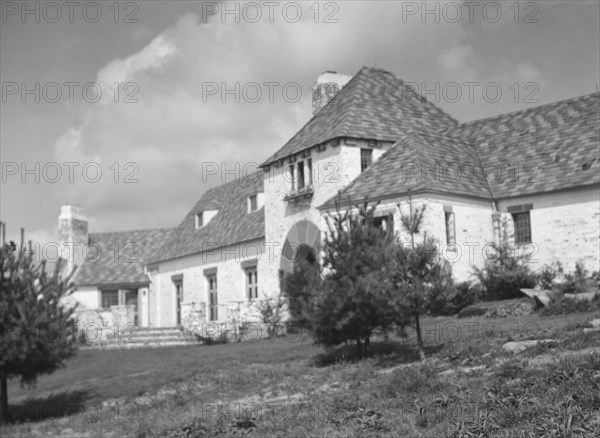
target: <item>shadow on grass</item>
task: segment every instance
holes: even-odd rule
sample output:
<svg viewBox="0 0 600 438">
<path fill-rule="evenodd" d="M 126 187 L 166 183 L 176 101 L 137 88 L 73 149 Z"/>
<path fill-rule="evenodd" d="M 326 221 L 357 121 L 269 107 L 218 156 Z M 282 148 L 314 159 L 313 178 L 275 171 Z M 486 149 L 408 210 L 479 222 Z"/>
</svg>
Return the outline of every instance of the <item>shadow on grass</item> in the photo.
<svg viewBox="0 0 600 438">
<path fill-rule="evenodd" d="M 315 357 L 312 362 L 313 366 L 322 367 L 329 366 L 341 362 L 356 362 L 366 358 L 376 358 L 376 366 L 383 368 L 396 365 L 417 362 L 420 360 L 419 353 L 416 345 L 408 344 L 405 342 L 386 340 L 371 343 L 367 357 L 360 357 L 357 352 L 356 345 L 352 343 L 335 348 L 328 351 Z M 437 353 L 443 348 L 443 345 L 429 346 L 425 345 L 425 352 L 427 356 Z"/>
<path fill-rule="evenodd" d="M 102 407 L 87 403 L 90 399 L 89 393 L 84 390 L 79 390 L 75 391 L 69 391 L 51 395 L 42 399 L 27 399 L 20 404 L 16 405 L 9 405 L 9 423 L 17 423 L 64 418 L 72 418 L 78 415 L 89 415 L 90 418 L 94 418 L 100 415 Z"/>
</svg>

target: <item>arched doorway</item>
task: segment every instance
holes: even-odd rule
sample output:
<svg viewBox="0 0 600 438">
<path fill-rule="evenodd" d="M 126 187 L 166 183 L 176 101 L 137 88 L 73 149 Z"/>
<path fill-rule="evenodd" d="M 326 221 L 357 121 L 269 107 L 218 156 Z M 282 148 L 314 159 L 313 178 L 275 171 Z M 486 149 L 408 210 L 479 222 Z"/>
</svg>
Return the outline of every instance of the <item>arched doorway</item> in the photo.
<svg viewBox="0 0 600 438">
<path fill-rule="evenodd" d="M 312 222 L 308 220 L 302 220 L 294 225 L 288 233 L 282 250 L 280 266 L 280 270 L 284 273 L 293 273 L 294 265 L 298 260 L 307 260 L 311 263 L 317 262 L 319 258 L 320 234 L 319 228 Z"/>
</svg>

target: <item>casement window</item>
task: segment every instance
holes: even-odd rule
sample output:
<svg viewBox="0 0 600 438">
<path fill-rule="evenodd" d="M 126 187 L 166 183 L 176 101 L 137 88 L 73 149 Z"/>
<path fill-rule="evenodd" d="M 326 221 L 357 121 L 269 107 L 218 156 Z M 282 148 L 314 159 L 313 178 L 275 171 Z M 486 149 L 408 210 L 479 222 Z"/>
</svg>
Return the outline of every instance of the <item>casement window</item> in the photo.
<svg viewBox="0 0 600 438">
<path fill-rule="evenodd" d="M 215 273 L 211 275 L 207 275 L 207 279 L 209 300 L 209 321 L 218 321 L 218 300 L 217 277 Z"/>
<path fill-rule="evenodd" d="M 252 267 L 245 270 L 246 276 L 246 287 L 248 300 L 252 300 L 258 298 L 258 288 L 257 271 L 257 267 Z"/>
<path fill-rule="evenodd" d="M 451 211 L 445 211 L 445 219 L 446 241 L 447 245 L 455 245 L 456 243 L 455 219 L 455 214 Z"/>
<path fill-rule="evenodd" d="M 115 306 L 119 305 L 119 291 L 115 289 L 116 290 L 101 290 L 101 304 L 102 308 L 106 309 L 110 309 L 111 306 Z"/>
<path fill-rule="evenodd" d="M 313 185 L 313 172 L 312 159 L 310 158 L 307 159 L 308 177 L 308 185 L 311 186 Z"/>
<path fill-rule="evenodd" d="M 514 226 L 514 234 L 515 244 L 526 244 L 532 242 L 532 236 L 530 212 L 533 208 L 533 204 L 524 204 L 507 207 L 507 211 L 511 214 Z"/>
<path fill-rule="evenodd" d="M 297 163 L 298 183 L 298 190 L 304 189 L 305 185 L 305 178 L 304 163 L 305 162 L 301 161 Z"/>
<path fill-rule="evenodd" d="M 372 150 L 370 149 L 361 149 L 361 172 L 364 172 L 372 163 Z"/>
<path fill-rule="evenodd" d="M 177 326 L 181 326 L 181 310 L 182 306 L 181 306 L 183 299 L 183 279 L 174 281 L 176 297 L 176 324 Z"/>
<path fill-rule="evenodd" d="M 295 190 L 295 167 L 292 163 L 289 167 L 290 178 L 291 184 L 291 191 L 294 192 Z"/>
<path fill-rule="evenodd" d="M 203 214 L 202 212 L 195 214 L 195 227 L 198 228 L 202 227 L 204 225 L 204 221 Z"/>
<path fill-rule="evenodd" d="M 531 243 L 531 230 L 530 211 L 514 213 L 513 212 L 512 217 L 514 224 L 514 236 L 516 244 L 522 244 Z"/>
</svg>

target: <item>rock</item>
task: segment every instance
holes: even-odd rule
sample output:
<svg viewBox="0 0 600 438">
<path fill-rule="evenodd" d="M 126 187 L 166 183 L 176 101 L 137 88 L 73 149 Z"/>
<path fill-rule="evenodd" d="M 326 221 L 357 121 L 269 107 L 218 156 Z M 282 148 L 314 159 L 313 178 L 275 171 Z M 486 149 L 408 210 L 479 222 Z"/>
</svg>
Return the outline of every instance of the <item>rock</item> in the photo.
<svg viewBox="0 0 600 438">
<path fill-rule="evenodd" d="M 460 369 L 460 371 L 466 374 L 470 374 L 479 371 L 483 370 L 487 367 L 485 365 L 481 365 L 479 366 L 467 367 Z"/>
<path fill-rule="evenodd" d="M 583 301 L 584 300 L 588 301 L 592 301 L 595 297 L 597 293 L 598 292 L 584 292 L 586 293 L 571 294 L 567 293 L 563 295 L 566 298 Z"/>
<path fill-rule="evenodd" d="M 451 368 L 452 369 L 448 369 L 439 373 L 438 372 L 438 376 L 443 377 L 448 377 L 453 376 L 456 374 L 456 370 Z"/>
<path fill-rule="evenodd" d="M 520 353 L 531 347 L 533 347 L 541 343 L 546 343 L 555 342 L 555 340 L 549 339 L 544 340 L 530 340 L 524 341 L 508 342 L 504 344 L 502 348 L 506 351 L 514 353 Z"/>
<path fill-rule="evenodd" d="M 555 298 L 556 293 L 548 290 L 542 290 L 534 289 L 524 288 L 519 290 L 526 295 L 534 300 L 539 307 L 543 307 L 548 306 L 551 300 Z"/>
<path fill-rule="evenodd" d="M 600 318 L 597 318 L 590 321 L 589 322 L 590 326 L 591 325 L 593 329 L 594 328 L 600 329 Z"/>
<path fill-rule="evenodd" d="M 594 327 L 592 328 L 584 328 L 583 331 L 585 333 L 597 332 L 600 331 L 600 327 Z"/>
</svg>

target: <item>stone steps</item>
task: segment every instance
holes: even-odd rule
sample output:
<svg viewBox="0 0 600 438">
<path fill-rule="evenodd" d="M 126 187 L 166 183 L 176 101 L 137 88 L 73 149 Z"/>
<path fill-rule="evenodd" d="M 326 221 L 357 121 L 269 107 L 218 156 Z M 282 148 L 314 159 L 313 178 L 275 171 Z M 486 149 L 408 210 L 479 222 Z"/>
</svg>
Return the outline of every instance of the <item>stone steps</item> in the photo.
<svg viewBox="0 0 600 438">
<path fill-rule="evenodd" d="M 97 349 L 138 348 L 149 348 L 175 346 L 198 345 L 204 344 L 195 337 L 184 333 L 181 328 L 173 327 L 165 328 L 140 328 L 134 331 L 125 331 L 117 336 L 114 334 L 107 334 L 105 342 L 92 343 L 81 348 L 84 349 Z"/>
</svg>

